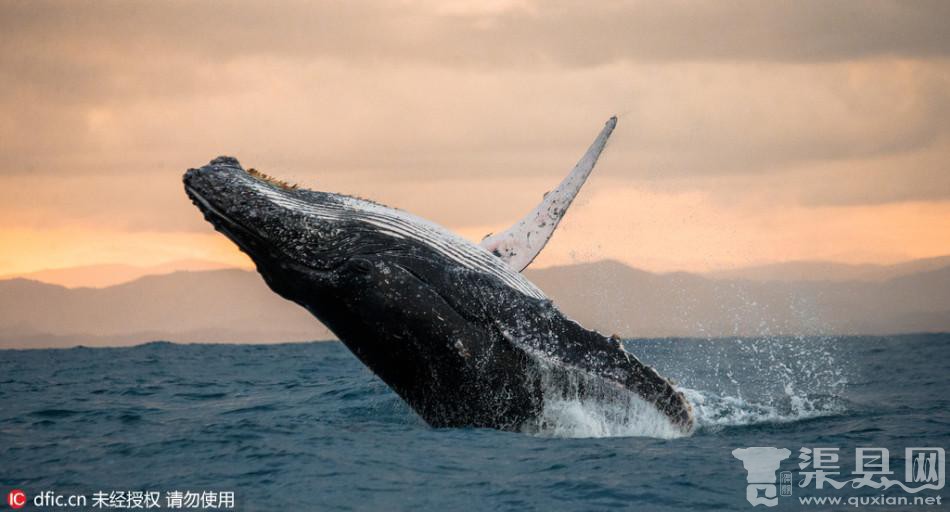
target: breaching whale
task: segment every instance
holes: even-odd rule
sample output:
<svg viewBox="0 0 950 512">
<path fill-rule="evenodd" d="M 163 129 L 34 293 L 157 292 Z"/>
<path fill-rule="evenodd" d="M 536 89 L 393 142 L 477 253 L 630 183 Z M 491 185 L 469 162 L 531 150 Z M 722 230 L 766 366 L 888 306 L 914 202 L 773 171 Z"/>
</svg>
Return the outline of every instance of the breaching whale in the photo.
<svg viewBox="0 0 950 512">
<path fill-rule="evenodd" d="M 245 171 L 236 158 L 221 156 L 200 168 L 188 170 L 183 177 L 186 193 L 214 227 L 229 238 L 255 262 L 258 272 L 275 293 L 306 308 L 325 324 L 352 352 L 433 427 L 484 427 L 518 431 L 541 421 L 546 402 L 571 399 L 613 402 L 633 398 L 681 432 L 694 425 L 690 405 L 673 384 L 625 350 L 618 340 L 587 329 L 563 315 L 541 291 L 520 273 L 541 251 L 592 170 L 617 122 L 611 117 L 583 157 L 559 186 L 544 196 L 542 203 L 507 231 L 486 237 L 478 246 L 432 222 L 403 211 L 355 197 L 298 188 L 251 169 Z"/>
</svg>

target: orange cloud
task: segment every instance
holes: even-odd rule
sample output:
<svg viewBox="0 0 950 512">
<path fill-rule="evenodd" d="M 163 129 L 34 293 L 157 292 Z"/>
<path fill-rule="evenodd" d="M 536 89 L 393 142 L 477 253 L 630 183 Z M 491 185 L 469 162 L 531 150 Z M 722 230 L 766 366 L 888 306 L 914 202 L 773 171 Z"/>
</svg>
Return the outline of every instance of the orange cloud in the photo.
<svg viewBox="0 0 950 512">
<path fill-rule="evenodd" d="M 0 231 L 0 275 L 22 274 L 38 270 L 108 263 L 121 263 L 139 266 L 151 266 L 177 260 L 192 259 L 212 261 L 240 267 L 250 268 L 252 264 L 247 257 L 235 249 L 229 241 L 213 233 L 168 233 L 112 231 L 89 228 L 76 229 L 64 228 L 34 229 L 4 228 Z"/>
</svg>

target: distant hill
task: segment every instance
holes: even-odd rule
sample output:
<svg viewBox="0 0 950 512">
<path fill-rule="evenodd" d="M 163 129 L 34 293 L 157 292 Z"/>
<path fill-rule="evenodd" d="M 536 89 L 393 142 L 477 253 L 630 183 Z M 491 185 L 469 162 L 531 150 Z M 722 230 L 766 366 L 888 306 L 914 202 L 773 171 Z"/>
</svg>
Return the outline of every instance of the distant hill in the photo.
<svg viewBox="0 0 950 512">
<path fill-rule="evenodd" d="M 257 274 L 242 270 L 231 269 L 199 272 L 184 272 L 144 277 L 129 283 L 100 289 L 84 288 L 70 289 L 23 279 L 0 281 L 0 346 L 21 346 L 126 345 L 151 340 L 169 340 L 181 342 L 247 342 L 298 341 L 331 338 L 330 333 L 306 311 L 272 293 Z"/>
<path fill-rule="evenodd" d="M 192 260 L 179 260 L 152 266 L 141 266 L 122 264 L 101 264 L 41 270 L 24 274 L 0 276 L 0 280 L 19 278 L 34 280 L 49 284 L 58 284 L 69 288 L 86 287 L 106 287 L 131 281 L 145 276 L 166 274 L 178 271 L 196 271 L 232 268 L 225 264 L 216 262 L 190 259 Z"/>
<path fill-rule="evenodd" d="M 880 281 L 756 281 L 745 279 L 710 279 L 690 273 L 654 274 L 634 269 L 617 262 L 604 261 L 595 263 L 529 271 L 527 276 L 550 295 L 564 312 L 585 324 L 607 333 L 645 337 L 682 336 L 873 334 L 930 331 L 950 331 L 950 266 Z"/>
<path fill-rule="evenodd" d="M 882 281 L 915 273 L 939 269 L 950 265 L 950 255 L 909 261 L 891 265 L 861 264 L 849 264 L 821 261 L 794 261 L 718 271 L 708 273 L 704 276 L 716 279 L 745 279 L 759 281 L 832 281 L 836 282 L 849 281 Z"/>
<path fill-rule="evenodd" d="M 758 281 L 747 279 L 713 279 L 689 273 L 656 274 L 635 269 L 615 261 L 600 262 L 527 271 L 527 276 L 549 294 L 561 310 L 588 327 L 629 337 L 759 335 L 881 334 L 928 331 L 950 331 L 950 266 L 907 274 L 885 280 L 815 281 Z M 286 301 L 271 292 L 255 272 L 232 269 L 148 276 L 123 284 L 99 289 L 87 288 L 71 289 L 24 279 L 0 280 L 0 347 L 96 345 L 121 345 L 161 339 L 182 342 L 267 342 L 329 339 L 333 335 L 301 307 Z"/>
</svg>

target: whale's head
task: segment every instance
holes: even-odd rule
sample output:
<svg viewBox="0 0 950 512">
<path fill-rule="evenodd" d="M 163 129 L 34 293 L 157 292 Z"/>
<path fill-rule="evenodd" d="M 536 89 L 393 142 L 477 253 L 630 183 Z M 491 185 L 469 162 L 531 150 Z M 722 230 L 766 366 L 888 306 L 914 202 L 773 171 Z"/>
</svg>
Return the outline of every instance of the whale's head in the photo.
<svg viewBox="0 0 950 512">
<path fill-rule="evenodd" d="M 188 170 L 183 177 L 186 193 L 211 224 L 251 257 L 260 273 L 273 290 L 286 298 L 300 302 L 302 292 L 312 296 L 314 291 L 334 286 L 340 269 L 360 256 L 378 252 L 382 245 L 378 232 L 353 213 L 350 203 L 361 200 L 341 195 L 300 189 L 252 169 L 244 170 L 235 158 L 219 156 L 204 167 Z"/>
</svg>

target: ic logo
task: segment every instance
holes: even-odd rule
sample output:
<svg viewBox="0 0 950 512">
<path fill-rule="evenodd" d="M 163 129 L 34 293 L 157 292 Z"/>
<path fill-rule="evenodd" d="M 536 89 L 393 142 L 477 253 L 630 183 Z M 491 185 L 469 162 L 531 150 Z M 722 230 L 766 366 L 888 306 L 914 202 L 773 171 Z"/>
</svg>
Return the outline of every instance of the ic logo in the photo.
<svg viewBox="0 0 950 512">
<path fill-rule="evenodd" d="M 8 496 L 8 503 L 11 508 L 15 509 L 19 509 L 23 507 L 27 502 L 27 498 L 25 492 L 19 489 L 11 490 Z"/>
</svg>

